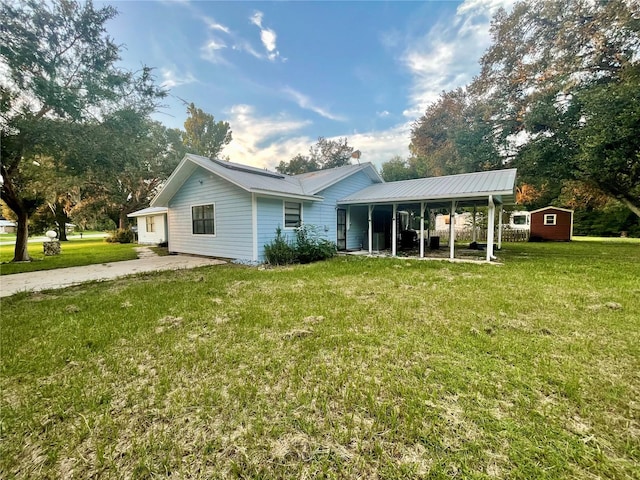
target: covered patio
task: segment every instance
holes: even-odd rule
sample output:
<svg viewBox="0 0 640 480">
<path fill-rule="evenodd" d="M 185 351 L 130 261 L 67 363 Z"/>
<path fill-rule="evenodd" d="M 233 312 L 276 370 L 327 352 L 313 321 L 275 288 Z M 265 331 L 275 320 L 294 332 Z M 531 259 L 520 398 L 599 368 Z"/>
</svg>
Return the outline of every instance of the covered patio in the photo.
<svg viewBox="0 0 640 480">
<path fill-rule="evenodd" d="M 487 207 L 487 238 L 485 259 L 488 263 L 495 258 L 494 248 L 501 249 L 502 235 L 502 206 L 515 203 L 516 168 L 501 170 L 391 182 L 372 185 L 338 201 L 338 208 L 346 209 L 347 236 L 350 229 L 365 225 L 367 253 L 373 254 L 374 250 L 380 250 L 381 241 L 386 246 L 383 235 L 390 234 L 391 256 L 397 256 L 399 239 L 401 244 L 412 229 L 405 229 L 412 211 L 419 221 L 419 228 L 414 229 L 418 238 L 420 258 L 424 258 L 426 245 L 429 241 L 428 226 L 425 221 L 433 210 L 446 210 L 450 213 L 449 232 L 449 259 L 455 259 L 455 211 L 461 208 L 469 208 L 475 211 L 479 208 Z M 496 210 L 499 214 L 496 239 Z M 474 235 L 476 231 L 474 223 L 473 228 Z"/>
</svg>

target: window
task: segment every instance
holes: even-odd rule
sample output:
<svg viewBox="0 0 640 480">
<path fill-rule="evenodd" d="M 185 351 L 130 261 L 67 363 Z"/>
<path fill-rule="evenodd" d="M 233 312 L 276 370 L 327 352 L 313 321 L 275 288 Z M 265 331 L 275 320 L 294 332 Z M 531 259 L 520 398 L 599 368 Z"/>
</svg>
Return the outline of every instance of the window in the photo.
<svg viewBox="0 0 640 480">
<path fill-rule="evenodd" d="M 302 204 L 295 202 L 284 202 L 284 224 L 285 228 L 293 228 L 301 226 L 301 220 Z"/>
<path fill-rule="evenodd" d="M 194 206 L 192 208 L 192 234 L 200 234 L 215 235 L 215 211 L 214 204 Z"/>
<path fill-rule="evenodd" d="M 527 225 L 528 223 L 528 217 L 525 215 L 514 215 L 513 218 L 513 224 L 516 225 Z"/>
<path fill-rule="evenodd" d="M 544 217 L 544 225 L 547 226 L 547 225 L 552 226 L 556 225 L 556 214 L 545 214 Z"/>
<path fill-rule="evenodd" d="M 146 232 L 154 232 L 154 217 L 146 217 Z"/>
</svg>

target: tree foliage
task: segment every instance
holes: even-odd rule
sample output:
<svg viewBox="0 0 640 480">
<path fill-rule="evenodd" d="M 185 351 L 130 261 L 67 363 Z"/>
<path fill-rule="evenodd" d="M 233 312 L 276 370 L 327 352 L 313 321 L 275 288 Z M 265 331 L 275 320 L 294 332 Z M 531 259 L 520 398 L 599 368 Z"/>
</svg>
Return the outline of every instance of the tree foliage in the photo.
<svg viewBox="0 0 640 480">
<path fill-rule="evenodd" d="M 309 150 L 309 155 L 296 154 L 289 162 L 281 161 L 276 168 L 277 172 L 293 175 L 343 166 L 349 164 L 353 154 L 354 148 L 348 145 L 347 138 L 339 138 L 336 140 L 330 140 L 323 137 L 319 137 L 317 143 L 311 146 Z"/>
<path fill-rule="evenodd" d="M 232 133 L 229 123 L 224 121 L 220 121 L 216 122 L 214 116 L 205 112 L 192 103 L 187 106 L 188 117 L 184 124 L 185 130 L 182 135 L 183 144 L 188 152 L 214 159 L 218 157 L 223 148 L 231 142 L 232 138 Z"/>
<path fill-rule="evenodd" d="M 3 26 L 3 40 L 0 50 L 0 62 L 5 73 L 0 81 L 1 148 L 2 162 L 0 169 L 2 176 L 1 198 L 16 214 L 18 225 L 14 261 L 29 260 L 27 245 L 29 217 L 44 200 L 34 185 L 34 161 L 37 156 L 49 156 L 59 162 L 59 157 L 50 154 L 60 147 L 56 131 L 68 130 L 69 125 L 97 118 L 126 104 L 146 113 L 152 112 L 164 92 L 154 86 L 150 69 L 144 67 L 141 72 L 134 73 L 121 70 L 115 65 L 119 58 L 119 48 L 106 34 L 105 23 L 116 15 L 116 11 L 111 5 L 96 9 L 90 1 L 81 4 L 73 0 L 58 0 L 54 2 L 28 0 L 14 4 L 3 2 L 0 6 L 0 21 Z"/>
</svg>

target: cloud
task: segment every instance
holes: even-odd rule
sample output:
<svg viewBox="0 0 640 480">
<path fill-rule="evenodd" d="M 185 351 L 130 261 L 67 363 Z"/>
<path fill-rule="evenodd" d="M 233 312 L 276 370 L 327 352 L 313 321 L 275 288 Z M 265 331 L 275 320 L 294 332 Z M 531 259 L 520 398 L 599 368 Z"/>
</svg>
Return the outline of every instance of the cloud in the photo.
<svg viewBox="0 0 640 480">
<path fill-rule="evenodd" d="M 263 45 L 266 51 L 266 56 L 270 61 L 274 61 L 281 56 L 276 45 L 277 35 L 275 31 L 263 26 L 263 18 L 264 14 L 257 10 L 250 18 L 250 22 L 255 25 L 260 29 L 260 37 Z M 281 60 L 286 61 L 286 58 Z"/>
<path fill-rule="evenodd" d="M 210 37 L 207 41 L 201 48 L 201 55 L 204 59 L 209 61 L 213 63 L 226 63 L 226 61 L 223 57 L 221 51 L 227 47 L 226 43 L 222 40 L 215 37 Z"/>
<path fill-rule="evenodd" d="M 397 125 L 389 129 L 362 133 L 353 133 L 349 135 L 341 135 L 347 137 L 350 145 L 362 152 L 360 162 L 370 162 L 380 169 L 381 165 L 397 155 L 403 158 L 408 158 L 409 154 L 408 148 L 410 133 L 410 122 Z"/>
<path fill-rule="evenodd" d="M 390 114 L 390 112 L 386 110 L 382 110 L 384 111 L 376 112 L 376 115 L 381 118 L 384 118 L 389 116 Z"/>
<path fill-rule="evenodd" d="M 233 138 L 232 142 L 223 150 L 222 154 L 229 157 L 232 161 L 273 170 L 280 161 L 288 161 L 298 153 L 306 153 L 314 140 L 304 135 L 296 135 L 300 130 L 309 125 L 311 121 L 292 119 L 283 114 L 262 117 L 257 115 L 252 105 L 233 105 L 228 112 Z"/>
<path fill-rule="evenodd" d="M 210 17 L 205 16 L 201 18 L 205 21 L 209 29 L 223 32 L 227 34 L 230 34 L 230 29 L 224 25 L 221 24 L 217 22 L 212 18 Z"/>
<path fill-rule="evenodd" d="M 405 117 L 414 119 L 423 114 L 427 106 L 436 100 L 442 91 L 447 91 L 467 85 L 479 71 L 479 60 L 490 43 L 490 20 L 499 7 L 509 8 L 514 2 L 513 0 L 467 0 L 458 6 L 453 20 L 442 21 L 433 26 L 427 34 L 411 39 L 402 56 L 402 62 L 414 77 L 409 98 L 409 107 L 403 113 Z"/>
<path fill-rule="evenodd" d="M 284 87 L 283 92 L 294 100 L 298 105 L 301 108 L 312 111 L 317 114 L 325 118 L 336 121 L 346 121 L 343 117 L 333 114 L 327 110 L 314 104 L 312 100 L 307 96 L 297 91 L 290 87 Z"/>
<path fill-rule="evenodd" d="M 173 68 L 163 68 L 160 70 L 161 76 L 161 86 L 165 88 L 172 88 L 187 84 L 196 82 L 197 80 L 192 74 L 188 72 L 183 75 L 178 74 Z"/>
</svg>

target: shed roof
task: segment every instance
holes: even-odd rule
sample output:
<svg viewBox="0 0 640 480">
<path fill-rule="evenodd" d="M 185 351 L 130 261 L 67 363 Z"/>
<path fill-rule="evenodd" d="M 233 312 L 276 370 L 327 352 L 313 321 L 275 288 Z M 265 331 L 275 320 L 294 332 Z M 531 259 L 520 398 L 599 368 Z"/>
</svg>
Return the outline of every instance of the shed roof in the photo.
<svg viewBox="0 0 640 480">
<path fill-rule="evenodd" d="M 159 215 L 165 213 L 167 213 L 168 209 L 167 207 L 149 207 L 144 209 L 133 212 L 126 216 L 130 218 L 146 216 Z"/>
<path fill-rule="evenodd" d="M 541 208 L 528 212 L 531 214 L 538 213 L 552 209 L 554 210 L 565 211 L 563 212 L 573 213 L 574 211 L 570 209 L 563 208 L 554 206 L 549 206 Z"/>
<path fill-rule="evenodd" d="M 151 202 L 152 207 L 166 205 L 193 172 L 199 167 L 212 174 L 216 175 L 249 192 L 266 195 L 304 199 L 313 201 L 322 200 L 322 197 L 317 195 L 320 191 L 357 172 L 363 170 L 375 181 L 382 181 L 371 164 L 351 165 L 300 175 L 292 176 L 250 166 L 236 163 L 212 159 L 192 154 L 186 154 L 155 198 Z"/>
<path fill-rule="evenodd" d="M 425 178 L 384 183 L 372 185 L 339 200 L 339 204 L 366 204 L 397 203 L 421 201 L 442 202 L 449 200 L 458 200 L 470 202 L 484 200 L 491 194 L 500 203 L 513 203 L 515 199 L 515 191 L 516 169 L 497 170 L 446 176 Z"/>
</svg>

